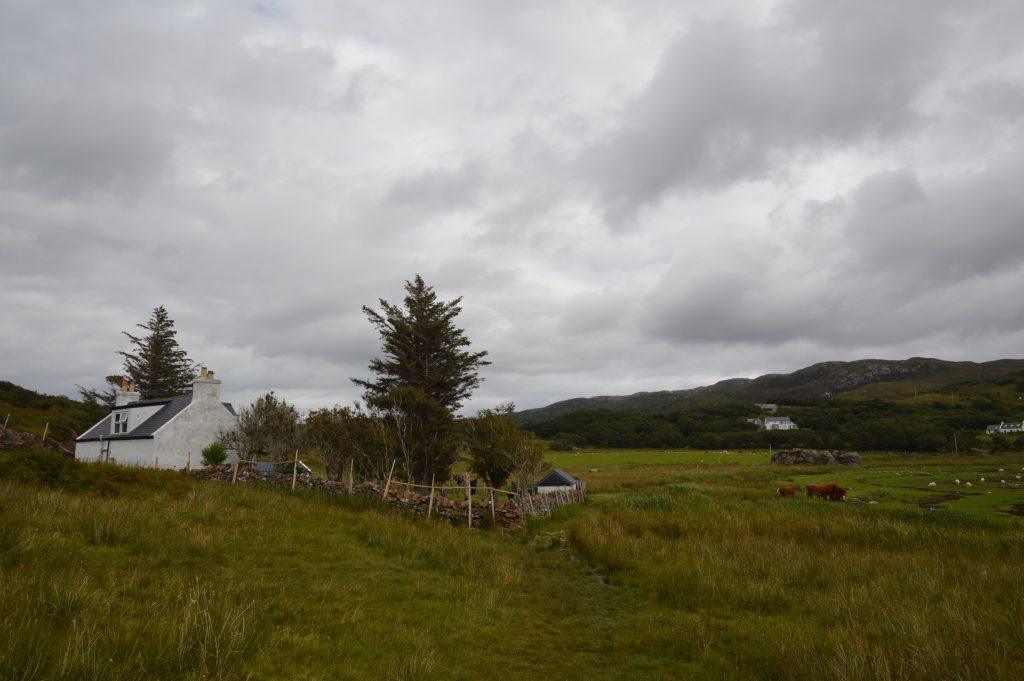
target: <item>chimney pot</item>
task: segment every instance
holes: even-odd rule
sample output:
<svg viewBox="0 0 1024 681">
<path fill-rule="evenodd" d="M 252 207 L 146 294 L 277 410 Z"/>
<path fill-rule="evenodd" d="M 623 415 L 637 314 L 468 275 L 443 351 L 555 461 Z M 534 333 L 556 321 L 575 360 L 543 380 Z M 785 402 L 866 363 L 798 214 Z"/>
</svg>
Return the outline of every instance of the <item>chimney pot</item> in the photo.
<svg viewBox="0 0 1024 681">
<path fill-rule="evenodd" d="M 122 379 L 121 386 L 121 390 L 128 393 L 130 385 L 128 380 L 126 379 Z"/>
</svg>

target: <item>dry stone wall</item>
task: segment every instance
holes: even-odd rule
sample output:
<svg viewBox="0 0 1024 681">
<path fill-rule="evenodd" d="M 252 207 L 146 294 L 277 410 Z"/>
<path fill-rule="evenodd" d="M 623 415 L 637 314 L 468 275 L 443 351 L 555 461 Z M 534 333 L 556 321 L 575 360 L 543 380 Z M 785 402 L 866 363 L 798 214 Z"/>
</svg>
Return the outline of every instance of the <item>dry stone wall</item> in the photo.
<svg viewBox="0 0 1024 681">
<path fill-rule="evenodd" d="M 446 519 L 454 524 L 469 525 L 467 516 L 470 506 L 466 501 L 450 499 L 435 494 L 432 509 L 429 495 L 389 489 L 386 502 L 391 506 L 416 515 L 431 515 Z M 480 527 L 495 524 L 504 528 L 513 529 L 525 526 L 527 512 L 513 501 L 496 501 L 493 510 L 489 501 L 473 501 L 472 506 L 472 527 Z M 347 483 L 310 476 L 298 476 L 295 486 L 329 495 L 346 495 L 348 491 Z M 282 486 L 291 486 L 293 477 L 289 474 L 273 473 L 260 473 L 249 469 L 239 468 L 235 482 L 242 483 L 254 482 Z M 231 466 L 214 466 L 194 471 L 197 478 L 231 482 L 234 474 Z M 381 486 L 371 482 L 364 482 L 354 486 L 353 493 L 381 500 L 384 492 Z"/>
</svg>

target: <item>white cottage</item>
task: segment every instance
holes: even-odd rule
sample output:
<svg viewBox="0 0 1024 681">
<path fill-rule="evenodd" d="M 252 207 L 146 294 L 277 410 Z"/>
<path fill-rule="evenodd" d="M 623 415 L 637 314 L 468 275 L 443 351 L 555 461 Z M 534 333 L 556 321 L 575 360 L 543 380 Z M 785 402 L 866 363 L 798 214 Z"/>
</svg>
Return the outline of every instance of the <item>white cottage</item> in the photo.
<svg viewBox="0 0 1024 681">
<path fill-rule="evenodd" d="M 797 424 L 796 424 L 787 416 L 778 416 L 776 417 L 765 417 L 764 422 L 764 426 L 766 430 L 798 430 Z"/>
<path fill-rule="evenodd" d="M 193 467 L 200 467 L 201 451 L 216 440 L 220 432 L 233 428 L 237 419 L 231 404 L 219 402 L 220 381 L 214 378 L 214 373 L 203 368 L 194 382 L 192 393 L 171 397 L 142 400 L 132 385 L 125 382 L 115 398 L 115 406 L 111 413 L 76 439 L 75 458 L 89 461 L 108 461 L 120 464 L 183 470 L 190 461 Z"/>
</svg>

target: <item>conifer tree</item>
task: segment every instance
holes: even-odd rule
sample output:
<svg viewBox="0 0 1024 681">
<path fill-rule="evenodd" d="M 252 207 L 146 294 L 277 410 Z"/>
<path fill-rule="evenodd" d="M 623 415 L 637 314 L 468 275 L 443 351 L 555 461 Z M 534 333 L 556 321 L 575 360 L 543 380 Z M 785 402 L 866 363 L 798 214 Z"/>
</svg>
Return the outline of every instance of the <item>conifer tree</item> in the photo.
<svg viewBox="0 0 1024 681">
<path fill-rule="evenodd" d="M 381 336 L 383 357 L 373 359 L 368 366 L 375 378 L 351 380 L 365 389 L 364 397 L 369 405 L 386 413 L 400 443 L 410 476 L 427 483 L 433 474 L 445 479 L 454 460 L 451 443 L 447 441 L 454 413 L 480 384 L 478 369 L 491 363 L 484 359 L 488 353 L 468 351 L 470 343 L 463 330 L 455 326 L 454 320 L 461 311 L 461 297 L 447 302 L 439 300 L 433 288 L 426 285 L 421 276 L 416 275 L 413 281 L 404 283 L 406 294 L 400 307 L 381 299 L 379 312 L 364 305 L 362 309 Z"/>
<path fill-rule="evenodd" d="M 419 389 L 442 405 L 449 413 L 453 413 L 481 382 L 476 370 L 491 363 L 485 360 L 487 351 L 473 353 L 466 350 L 470 343 L 463 331 L 454 325 L 453 320 L 461 311 L 461 297 L 449 302 L 439 301 L 433 288 L 426 285 L 420 276 L 416 275 L 413 281 L 405 284 L 406 295 L 401 308 L 380 299 L 381 313 L 363 305 L 363 311 L 380 335 L 383 345 L 384 359 L 372 359 L 369 368 L 376 376 L 376 380 L 352 379 L 355 383 L 364 387 L 369 397 L 379 397 L 398 387 Z"/>
<path fill-rule="evenodd" d="M 124 358 L 124 376 L 135 384 L 143 399 L 166 397 L 190 392 L 194 376 L 195 365 L 178 345 L 174 324 L 163 305 L 156 307 L 147 323 L 136 326 L 149 332 L 143 336 L 135 336 L 128 332 L 123 332 L 135 347 L 134 352 L 118 351 Z"/>
</svg>

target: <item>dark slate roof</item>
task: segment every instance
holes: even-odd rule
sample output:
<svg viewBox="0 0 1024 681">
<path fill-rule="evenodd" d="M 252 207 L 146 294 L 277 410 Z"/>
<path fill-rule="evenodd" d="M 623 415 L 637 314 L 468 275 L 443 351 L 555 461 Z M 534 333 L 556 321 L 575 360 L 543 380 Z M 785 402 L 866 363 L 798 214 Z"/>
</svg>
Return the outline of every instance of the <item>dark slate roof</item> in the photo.
<svg viewBox="0 0 1024 681">
<path fill-rule="evenodd" d="M 535 485 L 538 486 L 554 486 L 573 485 L 577 484 L 577 479 L 560 469 L 555 468 L 550 472 Z"/>
<path fill-rule="evenodd" d="M 155 431 L 167 423 L 192 402 L 192 394 L 166 398 L 141 400 L 116 409 L 76 440 L 80 442 L 93 441 L 104 439 L 114 440 L 147 439 L 152 438 Z M 125 409 L 159 405 L 164 404 L 163 408 L 153 414 L 141 424 L 129 432 L 121 434 L 111 434 L 112 414 Z"/>
<path fill-rule="evenodd" d="M 228 412 L 237 417 L 237 415 L 234 409 L 232 404 L 228 403 L 222 403 L 222 405 L 226 408 Z"/>
</svg>

